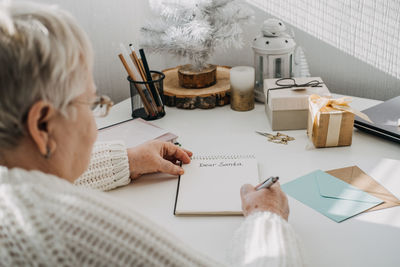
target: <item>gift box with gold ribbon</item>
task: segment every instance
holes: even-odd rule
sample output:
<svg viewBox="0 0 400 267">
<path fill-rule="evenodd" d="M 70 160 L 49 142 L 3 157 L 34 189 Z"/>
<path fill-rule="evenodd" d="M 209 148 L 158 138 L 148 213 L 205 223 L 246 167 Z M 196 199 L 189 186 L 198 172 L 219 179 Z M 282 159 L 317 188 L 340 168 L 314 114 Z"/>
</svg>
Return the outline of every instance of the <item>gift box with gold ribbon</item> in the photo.
<svg viewBox="0 0 400 267">
<path fill-rule="evenodd" d="M 353 109 L 348 105 L 351 101 L 351 97 L 345 97 L 337 99 L 333 99 L 319 96 L 320 95 L 311 95 L 309 98 L 309 113 L 307 133 L 316 148 L 345 146 L 349 146 L 352 144 L 352 140 L 354 120 L 354 116 L 356 115 L 372 123 L 368 116 L 359 111 Z"/>
</svg>

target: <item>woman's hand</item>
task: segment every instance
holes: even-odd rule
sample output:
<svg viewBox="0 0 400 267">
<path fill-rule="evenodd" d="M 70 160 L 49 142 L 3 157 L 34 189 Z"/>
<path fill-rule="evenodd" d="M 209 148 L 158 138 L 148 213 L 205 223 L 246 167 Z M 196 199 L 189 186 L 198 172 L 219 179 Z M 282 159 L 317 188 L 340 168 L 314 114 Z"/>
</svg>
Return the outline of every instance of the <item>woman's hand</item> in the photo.
<svg viewBox="0 0 400 267">
<path fill-rule="evenodd" d="M 286 220 L 288 220 L 289 212 L 289 208 L 287 198 L 285 194 L 281 189 L 279 183 L 275 183 L 269 188 L 264 188 L 257 191 L 252 185 L 246 184 L 241 187 L 241 192 L 242 208 L 245 217 L 255 212 L 260 211 L 269 211 L 275 213 L 279 215 Z"/>
<path fill-rule="evenodd" d="M 185 164 L 190 163 L 190 156 L 192 156 L 192 152 L 181 148 L 169 142 L 156 141 L 151 141 L 135 147 L 127 149 L 128 155 L 130 174 L 131 178 L 136 178 L 144 174 L 157 172 L 161 172 L 176 175 L 182 175 L 185 171 L 176 162 L 181 161 Z"/>
</svg>

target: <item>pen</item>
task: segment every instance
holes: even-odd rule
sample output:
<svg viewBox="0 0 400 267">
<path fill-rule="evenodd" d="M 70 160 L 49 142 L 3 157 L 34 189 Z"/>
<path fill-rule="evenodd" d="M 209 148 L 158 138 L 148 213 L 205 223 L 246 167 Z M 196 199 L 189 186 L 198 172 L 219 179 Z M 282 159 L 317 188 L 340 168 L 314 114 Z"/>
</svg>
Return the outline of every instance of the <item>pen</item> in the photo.
<svg viewBox="0 0 400 267">
<path fill-rule="evenodd" d="M 150 83 L 152 82 L 152 78 L 148 63 L 143 49 L 139 49 L 139 52 L 143 63 L 144 71 L 147 77 L 147 81 L 150 82 L 149 85 L 152 93 L 153 94 L 155 99 L 156 105 L 162 108 L 163 108 L 163 104 L 161 98 L 157 89 L 155 88 L 153 83 Z"/>
<path fill-rule="evenodd" d="M 272 176 L 267 179 L 260 185 L 255 189 L 258 190 L 265 188 L 268 188 L 273 185 L 273 184 L 279 180 L 279 177 L 274 177 Z"/>
</svg>

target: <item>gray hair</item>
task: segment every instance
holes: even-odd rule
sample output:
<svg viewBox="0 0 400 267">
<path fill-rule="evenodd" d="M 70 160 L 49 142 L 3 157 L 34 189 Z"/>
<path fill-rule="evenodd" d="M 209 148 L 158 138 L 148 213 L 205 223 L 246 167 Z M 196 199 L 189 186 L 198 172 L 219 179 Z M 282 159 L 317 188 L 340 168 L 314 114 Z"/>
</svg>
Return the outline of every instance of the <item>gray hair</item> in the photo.
<svg viewBox="0 0 400 267">
<path fill-rule="evenodd" d="M 40 100 L 48 101 L 63 114 L 67 115 L 68 104 L 76 97 L 84 93 L 92 67 L 93 56 L 90 42 L 86 34 L 78 25 L 74 18 L 69 14 L 54 6 L 43 5 L 28 3 L 16 3 L 8 4 L 3 1 L 0 5 L 0 148 L 14 148 L 26 133 L 25 120 L 31 106 L 36 102 Z"/>
</svg>

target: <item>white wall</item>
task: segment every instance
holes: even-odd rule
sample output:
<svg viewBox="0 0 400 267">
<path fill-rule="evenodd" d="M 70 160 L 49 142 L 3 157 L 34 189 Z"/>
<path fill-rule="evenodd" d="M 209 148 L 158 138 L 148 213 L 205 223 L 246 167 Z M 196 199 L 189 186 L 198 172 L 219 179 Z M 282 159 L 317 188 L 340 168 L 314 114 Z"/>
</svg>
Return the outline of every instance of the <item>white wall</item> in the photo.
<svg viewBox="0 0 400 267">
<path fill-rule="evenodd" d="M 115 0 L 111 1 L 99 0 L 33 0 L 37 2 L 56 4 L 70 11 L 77 19 L 90 36 L 95 52 L 95 65 L 94 74 L 99 92 L 110 95 L 115 103 L 129 97 L 129 86 L 126 80 L 126 74 L 117 56 L 120 50 L 118 45 L 122 42 L 126 45 L 133 43 L 137 46 L 140 36 L 139 31 L 144 22 L 154 16 L 150 8 L 150 4 L 155 5 L 162 0 Z M 295 29 L 297 43 L 303 46 L 310 65 L 311 74 L 315 76 L 321 76 L 326 82 L 331 91 L 339 93 L 384 100 L 394 96 L 400 95 L 400 80 L 382 72 L 361 61 L 349 56 L 335 48 L 322 42 L 299 30 Z M 246 46 L 241 49 L 233 49 L 229 51 L 217 51 L 213 58 L 213 63 L 224 65 L 253 65 L 253 55 L 250 46 L 251 40 L 257 35 L 262 21 L 270 16 L 261 9 L 253 7 L 256 13 L 256 19 L 255 24 L 245 28 L 245 34 Z M 175 66 L 179 64 L 178 60 L 165 55 L 157 55 L 149 54 L 148 59 L 152 69 L 162 69 Z"/>
<path fill-rule="evenodd" d="M 126 79 L 127 75 L 117 56 L 120 52 L 120 43 L 124 43 L 127 48 L 129 43 L 137 44 L 139 41 L 139 30 L 145 20 L 153 18 L 148 1 L 136 0 L 115 0 L 111 1 L 99 0 L 32 0 L 35 2 L 55 4 L 69 11 L 78 21 L 88 34 L 92 42 L 95 53 L 95 60 L 94 75 L 98 90 L 102 94 L 108 94 L 116 103 L 128 97 L 129 97 L 129 85 Z M 164 58 L 159 56 L 148 55 L 150 65 L 154 69 L 161 69 L 166 66 Z"/>
</svg>

